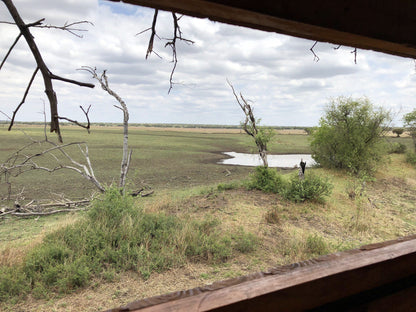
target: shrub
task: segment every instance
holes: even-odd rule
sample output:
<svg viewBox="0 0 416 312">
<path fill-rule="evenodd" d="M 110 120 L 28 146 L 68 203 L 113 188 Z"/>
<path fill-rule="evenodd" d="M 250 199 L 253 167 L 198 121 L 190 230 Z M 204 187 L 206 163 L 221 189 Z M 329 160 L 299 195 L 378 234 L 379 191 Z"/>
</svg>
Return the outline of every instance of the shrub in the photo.
<svg viewBox="0 0 416 312">
<path fill-rule="evenodd" d="M 314 234 L 315 235 L 310 235 L 307 237 L 306 244 L 306 251 L 311 254 L 316 255 L 323 255 L 327 253 L 328 253 L 328 249 L 327 245 L 321 236 Z"/>
<path fill-rule="evenodd" d="M 406 152 L 407 146 L 404 144 L 403 143 L 399 143 L 395 142 L 396 143 L 391 144 L 389 149 L 389 153 L 393 153 L 402 154 Z"/>
<path fill-rule="evenodd" d="M 416 166 L 416 153 L 414 152 L 408 152 L 406 155 L 406 161 L 411 164 Z"/>
<path fill-rule="evenodd" d="M 312 135 L 311 147 L 313 157 L 322 167 L 347 169 L 356 174 L 364 173 L 369 174 L 373 173 L 376 168 L 377 164 L 381 159 L 384 151 L 382 147 L 382 135 L 388 123 L 391 119 L 389 113 L 381 109 L 376 110 L 368 99 L 359 99 L 355 100 L 351 98 L 339 97 L 328 105 L 326 109 L 325 116 L 321 118 L 319 128 Z"/>
<path fill-rule="evenodd" d="M 249 180 L 247 184 L 248 189 L 256 189 L 264 191 L 264 192 L 281 193 L 285 186 L 284 183 L 284 179 L 278 173 L 275 169 L 269 168 L 262 166 L 258 166 L 260 167 L 256 167 L 255 172 L 251 175 Z"/>
<path fill-rule="evenodd" d="M 250 233 L 246 233 L 242 227 L 241 226 L 239 230 L 235 235 L 234 233 L 233 237 L 235 244 L 235 249 L 242 253 L 248 253 L 253 251 L 257 249 L 258 239 L 254 234 Z"/>
<path fill-rule="evenodd" d="M 15 267 L 0 267 L 0 302 L 3 302 L 11 298 L 16 297 L 25 297 L 30 290 L 31 286 L 29 281 L 24 274 L 22 274 L 21 268 Z"/>
<path fill-rule="evenodd" d="M 235 189 L 239 187 L 240 186 L 239 183 L 235 182 L 231 182 L 229 183 L 219 183 L 217 186 L 217 190 L 219 191 L 223 191 Z"/>
<path fill-rule="evenodd" d="M 319 201 L 323 201 L 325 196 L 330 196 L 333 186 L 327 179 L 323 178 L 313 174 L 307 174 L 303 180 L 300 180 L 297 175 L 293 175 L 290 180 L 288 185 L 284 193 L 284 197 L 289 200 L 296 202 L 302 202 L 308 200 Z"/>
<path fill-rule="evenodd" d="M 193 221 L 189 230 L 186 234 L 185 240 L 187 245 L 185 251 L 186 256 L 190 258 L 191 260 L 196 261 L 201 259 L 210 262 L 221 262 L 227 260 L 232 254 L 232 242 L 229 236 L 219 231 L 218 227 L 219 223 L 219 219 L 209 218 L 209 217 L 201 221 Z"/>
</svg>

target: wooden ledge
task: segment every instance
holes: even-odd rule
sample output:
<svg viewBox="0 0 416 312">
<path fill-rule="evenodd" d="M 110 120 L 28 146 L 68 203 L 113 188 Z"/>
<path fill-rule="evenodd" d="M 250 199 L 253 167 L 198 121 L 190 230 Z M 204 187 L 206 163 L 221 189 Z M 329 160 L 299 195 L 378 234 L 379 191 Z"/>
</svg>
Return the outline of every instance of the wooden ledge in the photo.
<svg viewBox="0 0 416 312">
<path fill-rule="evenodd" d="M 416 289 L 416 235 L 383 243 L 364 246 L 358 249 L 332 254 L 315 259 L 272 269 L 267 272 L 254 274 L 220 282 L 207 286 L 136 301 L 124 307 L 116 308 L 109 311 L 258 311 L 297 311 L 314 309 L 318 311 L 361 310 L 379 310 L 410 311 L 415 307 Z"/>
</svg>

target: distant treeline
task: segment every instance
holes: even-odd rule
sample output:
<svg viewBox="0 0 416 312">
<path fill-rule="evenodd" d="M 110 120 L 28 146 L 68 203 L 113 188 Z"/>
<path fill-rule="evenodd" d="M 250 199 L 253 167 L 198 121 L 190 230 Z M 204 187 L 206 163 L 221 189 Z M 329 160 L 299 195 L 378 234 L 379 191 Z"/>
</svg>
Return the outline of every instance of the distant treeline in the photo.
<svg viewBox="0 0 416 312">
<path fill-rule="evenodd" d="M 190 128 L 227 129 L 239 129 L 242 127 L 239 125 L 231 125 L 209 124 L 191 124 L 169 123 L 129 123 L 129 126 L 134 127 L 150 127 L 173 128 Z M 91 123 L 91 126 L 114 127 L 121 127 L 124 125 L 121 123 L 111 123 L 100 122 L 96 123 Z M 312 127 L 292 126 L 267 126 L 267 127 L 279 130 L 286 129 L 303 129 L 310 128 Z M 42 126 L 45 124 L 42 122 L 15 122 L 15 125 L 31 125 Z M 77 126 L 70 123 L 66 122 L 61 122 L 61 126 Z M 9 124 L 9 121 L 4 121 L 0 120 L 0 124 Z"/>
</svg>

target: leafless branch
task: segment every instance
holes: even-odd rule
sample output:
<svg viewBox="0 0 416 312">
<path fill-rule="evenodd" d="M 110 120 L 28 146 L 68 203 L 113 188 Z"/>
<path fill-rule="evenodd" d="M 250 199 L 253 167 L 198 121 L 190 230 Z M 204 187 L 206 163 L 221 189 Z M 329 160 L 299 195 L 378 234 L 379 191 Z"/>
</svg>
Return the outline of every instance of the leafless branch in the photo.
<svg viewBox="0 0 416 312">
<path fill-rule="evenodd" d="M 53 25 L 49 24 L 42 24 L 45 20 L 45 18 L 43 18 L 39 20 L 32 23 L 26 24 L 26 27 L 34 27 L 39 28 L 56 29 L 66 31 L 79 38 L 83 38 L 84 37 L 76 32 L 87 32 L 88 30 L 86 29 L 74 27 L 73 26 L 84 24 L 88 24 L 94 26 L 93 22 L 87 21 L 81 21 L 73 22 L 68 24 L 67 21 L 64 25 L 60 26 Z M 14 22 L 12 22 L 0 21 L 0 23 L 12 25 L 18 25 Z"/>
<path fill-rule="evenodd" d="M 25 101 L 31 86 L 37 73 L 39 69 L 39 67 L 36 67 L 35 71 L 34 71 L 26 89 L 23 97 L 21 101 L 14 111 L 13 112 L 12 118 L 10 120 L 10 124 L 8 130 L 10 131 L 13 126 L 16 115 L 18 111 L 24 103 Z"/>
<path fill-rule="evenodd" d="M 158 13 L 158 9 L 155 9 L 154 15 L 151 28 L 151 35 L 149 41 L 148 48 L 146 54 L 146 60 L 151 53 L 152 53 L 153 49 L 154 38 L 156 34 L 156 25 Z"/>
<path fill-rule="evenodd" d="M 314 50 L 314 48 L 318 42 L 319 41 L 315 41 L 315 42 L 311 48 L 310 49 L 311 53 L 312 52 L 314 56 L 314 61 L 317 62 L 319 61 L 319 57 L 317 55 Z"/>
<path fill-rule="evenodd" d="M 87 125 L 82 124 L 75 120 L 70 119 L 70 118 L 59 116 L 57 117 L 61 120 L 66 120 L 83 128 L 85 128 L 90 134 L 90 124 L 89 115 L 89 111 L 91 107 L 91 105 L 90 104 L 87 110 L 86 110 L 81 106 L 79 106 L 81 110 L 82 110 L 86 117 L 87 121 Z"/>
<path fill-rule="evenodd" d="M 21 38 L 22 34 L 20 32 L 19 34 L 16 38 L 12 45 L 10 47 L 8 51 L 2 61 L 0 65 L 0 71 L 2 67 L 6 61 L 12 50 L 15 46 L 20 38 Z"/>
<path fill-rule="evenodd" d="M 76 32 L 85 32 L 89 31 L 87 29 L 79 28 L 75 28 L 72 26 L 84 24 L 88 24 L 94 26 L 94 24 L 92 22 L 88 21 L 78 21 L 76 22 L 70 23 L 66 23 L 62 26 L 57 26 L 48 24 L 44 25 L 39 25 L 34 27 L 42 28 L 55 29 L 62 30 L 66 31 L 79 38 L 83 38 L 84 37 Z"/>
<path fill-rule="evenodd" d="M 172 59 L 173 65 L 170 76 L 169 80 L 170 86 L 168 92 L 169 94 L 174 84 L 173 77 L 178 63 L 176 46 L 177 40 L 182 41 L 188 44 L 193 44 L 194 41 L 187 39 L 182 36 L 182 32 L 180 26 L 178 22 L 182 17 L 182 15 L 177 17 L 176 13 L 172 12 L 173 24 L 174 29 L 172 38 L 162 38 L 166 40 L 165 47 L 170 47 L 172 51 Z M 137 35 L 141 34 L 150 30 L 151 34 L 149 41 L 148 48 L 146 54 L 146 60 L 151 53 L 156 54 L 160 59 L 161 57 L 153 50 L 154 44 L 154 36 L 161 38 L 157 35 L 156 26 L 157 19 L 158 13 L 158 9 L 155 9 L 154 15 L 153 17 L 152 26 L 136 34 Z"/>
<path fill-rule="evenodd" d="M 0 110 L 0 113 L 4 115 L 7 119 L 11 120 L 11 117 L 9 116 L 4 112 Z"/>
<path fill-rule="evenodd" d="M 106 190 L 104 188 L 96 178 L 89 158 L 88 148 L 87 144 L 80 142 L 73 142 L 65 144 L 57 144 L 47 140 L 37 141 L 33 140 L 29 143 L 18 150 L 10 156 L 4 163 L 0 165 L 0 176 L 4 176 L 7 183 L 9 181 L 9 177 L 16 177 L 28 171 L 37 170 L 45 171 L 51 173 L 63 169 L 71 170 L 76 172 L 94 184 L 102 193 Z M 86 162 L 86 164 L 76 161 L 65 149 L 74 145 L 78 147 Z M 37 160 L 45 156 L 48 155 L 56 161 L 56 165 L 53 167 L 47 167 L 39 164 Z M 34 145 L 45 146 L 51 146 L 42 149 L 37 152 L 30 151 Z M 54 154 L 56 151 L 61 157 Z"/>
<path fill-rule="evenodd" d="M 354 48 L 354 50 L 350 52 L 354 54 L 354 63 L 357 64 L 357 48 Z"/>
<path fill-rule="evenodd" d="M 48 98 L 50 109 L 51 120 L 50 127 L 50 131 L 57 133 L 59 141 L 62 142 L 62 138 L 59 123 L 58 104 L 57 97 L 52 84 L 52 79 L 56 79 L 81 86 L 93 88 L 95 85 L 80 82 L 73 80 L 60 77 L 53 74 L 45 63 L 32 35 L 29 28 L 32 27 L 45 27 L 50 28 L 53 26 L 47 25 L 42 25 L 43 19 L 30 24 L 25 24 L 16 8 L 11 0 L 2 0 L 6 6 L 21 34 L 25 39 L 34 57 L 37 64 L 37 68 L 35 72 L 40 71 L 42 75 L 45 87 L 45 92 Z M 85 21 L 67 24 L 61 27 L 53 27 L 72 32 L 78 29 L 72 28 L 70 27 L 81 23 L 85 23 Z M 28 93 L 31 85 L 31 82 L 25 92 Z M 18 108 L 24 104 L 22 102 Z M 14 110 L 18 112 L 18 109 Z M 12 123 L 9 129 L 11 129 Z M 12 48 L 8 50 L 11 51 Z M 25 93 L 24 100 L 26 95 Z M 14 117 L 12 119 L 13 122 Z"/>
</svg>

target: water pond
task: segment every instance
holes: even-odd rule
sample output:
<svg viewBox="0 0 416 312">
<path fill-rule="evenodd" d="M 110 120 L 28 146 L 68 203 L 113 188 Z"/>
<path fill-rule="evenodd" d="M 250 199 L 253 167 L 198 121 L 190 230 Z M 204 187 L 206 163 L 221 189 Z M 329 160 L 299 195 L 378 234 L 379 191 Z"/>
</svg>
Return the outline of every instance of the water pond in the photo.
<svg viewBox="0 0 416 312">
<path fill-rule="evenodd" d="M 269 167 L 290 168 L 294 168 L 295 166 L 299 166 L 301 159 L 306 162 L 306 166 L 310 167 L 316 164 L 316 163 L 310 154 L 283 154 L 281 155 L 268 155 L 267 158 Z M 222 164 L 231 165 L 250 166 L 259 166 L 263 165 L 260 156 L 257 154 L 253 154 L 230 152 L 222 152 L 231 158 L 223 159 L 217 163 Z"/>
</svg>

